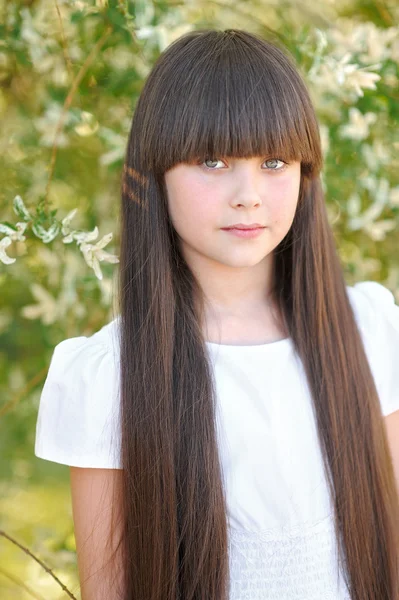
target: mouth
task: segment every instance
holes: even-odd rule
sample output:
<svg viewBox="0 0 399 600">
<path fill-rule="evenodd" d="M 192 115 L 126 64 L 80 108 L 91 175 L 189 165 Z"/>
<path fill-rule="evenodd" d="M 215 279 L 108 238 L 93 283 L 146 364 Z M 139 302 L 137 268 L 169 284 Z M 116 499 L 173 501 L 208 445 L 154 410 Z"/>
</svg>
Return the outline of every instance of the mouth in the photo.
<svg viewBox="0 0 399 600">
<path fill-rule="evenodd" d="M 222 228 L 224 230 L 232 230 L 232 229 L 245 231 L 246 230 L 253 230 L 262 229 L 266 227 L 258 224 L 257 224 L 245 226 L 240 224 L 241 225 L 236 225 L 228 227 Z"/>
<path fill-rule="evenodd" d="M 253 238 L 258 236 L 261 235 L 265 228 L 266 227 L 259 227 L 243 229 L 241 228 L 234 227 L 232 228 L 222 228 L 222 230 L 232 235 L 240 237 L 245 239 L 246 238 Z"/>
</svg>

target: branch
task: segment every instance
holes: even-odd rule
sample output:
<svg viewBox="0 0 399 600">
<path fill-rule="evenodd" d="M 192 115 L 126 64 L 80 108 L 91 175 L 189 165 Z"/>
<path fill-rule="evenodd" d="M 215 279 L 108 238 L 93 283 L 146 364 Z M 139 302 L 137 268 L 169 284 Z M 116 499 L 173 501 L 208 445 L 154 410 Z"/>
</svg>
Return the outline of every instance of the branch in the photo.
<svg viewBox="0 0 399 600">
<path fill-rule="evenodd" d="M 27 383 L 12 399 L 4 404 L 0 409 L 0 418 L 5 414 L 18 403 L 21 397 L 28 393 L 30 389 L 34 387 L 41 381 L 48 370 L 47 366 L 41 370 L 29 381 Z"/>
<path fill-rule="evenodd" d="M 0 529 L 0 535 L 4 537 L 16 545 L 32 558 L 49 574 L 54 578 L 68 596 L 74 600 L 78 600 L 76 598 L 61 581 L 57 578 L 49 567 L 48 567 L 39 559 L 27 548 L 23 546 L 13 538 L 4 531 Z"/>
<path fill-rule="evenodd" d="M 47 208 L 49 189 L 54 170 L 57 151 L 57 147 L 56 143 L 63 126 L 67 112 L 71 104 L 76 91 L 79 85 L 99 52 L 114 29 L 110 26 L 108 26 L 89 54 L 72 83 L 71 88 L 64 102 L 63 109 L 58 124 L 53 144 L 52 153 L 49 169 L 49 177 L 45 191 L 44 202 L 44 208 Z"/>
</svg>

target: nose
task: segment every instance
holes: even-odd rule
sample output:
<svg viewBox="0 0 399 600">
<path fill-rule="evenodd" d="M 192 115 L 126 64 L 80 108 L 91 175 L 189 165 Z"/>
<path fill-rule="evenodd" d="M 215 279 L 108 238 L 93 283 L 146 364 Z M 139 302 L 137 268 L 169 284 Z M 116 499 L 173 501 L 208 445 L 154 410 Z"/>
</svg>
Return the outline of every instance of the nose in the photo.
<svg viewBox="0 0 399 600">
<path fill-rule="evenodd" d="M 243 206 L 247 207 L 256 206 L 262 204 L 262 174 L 264 182 L 264 174 L 257 171 L 257 168 L 252 165 L 241 165 L 241 169 L 237 169 L 233 197 L 233 206 Z"/>
</svg>

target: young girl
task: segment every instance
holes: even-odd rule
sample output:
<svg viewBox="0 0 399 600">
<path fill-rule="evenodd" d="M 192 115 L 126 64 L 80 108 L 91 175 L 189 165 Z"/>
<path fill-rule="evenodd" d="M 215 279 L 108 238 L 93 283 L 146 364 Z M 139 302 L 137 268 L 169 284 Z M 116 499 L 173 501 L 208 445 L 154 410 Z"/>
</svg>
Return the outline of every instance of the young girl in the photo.
<svg viewBox="0 0 399 600">
<path fill-rule="evenodd" d="M 137 102 L 128 143 L 122 185 L 119 315 L 94 334 L 66 339 L 56 345 L 42 394 L 36 433 L 35 456 L 70 465 L 73 512 L 82 600 L 399 600 L 399 502 L 394 469 L 399 467 L 399 368 L 399 309 L 390 290 L 371 280 L 346 286 L 328 219 L 320 178 L 322 155 L 317 119 L 306 87 L 288 52 L 246 31 L 195 30 L 174 41 L 158 59 Z"/>
</svg>

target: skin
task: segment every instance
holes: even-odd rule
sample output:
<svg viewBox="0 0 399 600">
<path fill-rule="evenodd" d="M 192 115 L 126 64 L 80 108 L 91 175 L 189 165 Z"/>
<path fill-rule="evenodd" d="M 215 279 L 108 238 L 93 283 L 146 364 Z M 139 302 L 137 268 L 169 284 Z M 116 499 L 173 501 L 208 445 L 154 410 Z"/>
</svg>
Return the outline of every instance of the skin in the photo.
<svg viewBox="0 0 399 600">
<path fill-rule="evenodd" d="M 269 299 L 274 250 L 286 235 L 292 224 L 297 207 L 300 182 L 300 162 L 285 163 L 276 157 L 259 156 L 248 159 L 225 157 L 207 158 L 204 162 L 180 163 L 165 173 L 168 207 L 171 221 L 179 237 L 182 254 L 201 285 L 207 300 L 207 329 L 209 338 L 215 324 L 232 338 L 241 338 L 246 334 L 250 338 L 275 337 L 282 334 L 275 322 L 275 309 Z M 261 235 L 250 239 L 240 238 L 220 229 L 240 222 L 245 224 L 258 223 L 266 226 Z"/>
</svg>

